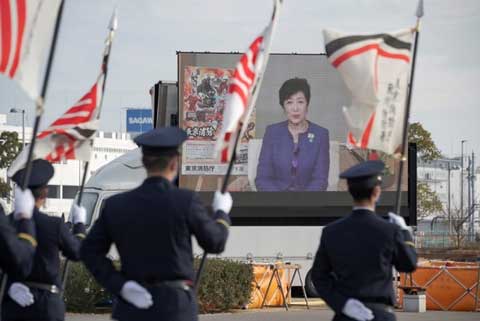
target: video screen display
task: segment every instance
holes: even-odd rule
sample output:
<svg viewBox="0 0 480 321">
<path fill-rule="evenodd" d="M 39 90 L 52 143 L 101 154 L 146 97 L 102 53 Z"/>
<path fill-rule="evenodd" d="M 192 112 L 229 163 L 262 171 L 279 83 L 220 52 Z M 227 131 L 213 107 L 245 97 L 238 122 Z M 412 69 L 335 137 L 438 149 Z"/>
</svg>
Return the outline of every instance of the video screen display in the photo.
<svg viewBox="0 0 480 321">
<path fill-rule="evenodd" d="M 329 63 L 325 55 L 317 54 L 271 54 L 255 108 L 248 122 L 248 128 L 241 140 L 231 178 L 228 183 L 228 190 L 232 192 L 316 192 L 323 191 L 342 192 L 347 190 L 346 182 L 339 179 L 339 174 L 354 164 L 367 159 L 383 159 L 387 166 L 384 178 L 384 190 L 393 192 L 396 188 L 397 161 L 380 152 L 349 149 L 346 144 L 347 126 L 341 107 L 350 105 L 350 94 L 339 74 Z M 228 164 L 221 164 L 214 152 L 215 143 L 221 131 L 223 111 L 225 107 L 229 80 L 241 55 L 232 53 L 180 53 L 178 58 L 179 100 L 179 126 L 186 130 L 189 138 L 183 146 L 179 183 L 180 187 L 206 192 L 221 188 Z M 404 170 L 402 190 L 408 191 L 408 170 Z"/>
</svg>

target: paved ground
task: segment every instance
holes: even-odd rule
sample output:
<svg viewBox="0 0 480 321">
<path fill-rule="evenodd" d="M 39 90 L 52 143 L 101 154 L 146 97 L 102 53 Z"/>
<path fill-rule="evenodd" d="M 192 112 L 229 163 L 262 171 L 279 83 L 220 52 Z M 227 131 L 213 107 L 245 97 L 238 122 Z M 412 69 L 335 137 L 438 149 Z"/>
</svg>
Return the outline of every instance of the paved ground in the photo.
<svg viewBox="0 0 480 321">
<path fill-rule="evenodd" d="M 200 316 L 200 321 L 265 321 L 289 321 L 293 320 L 298 321 L 328 321 L 332 319 L 333 313 L 329 310 L 322 308 L 315 307 L 310 310 L 303 308 L 293 308 L 289 312 L 279 308 L 260 310 L 240 311 L 232 313 L 205 315 Z M 480 312 L 476 313 L 470 312 L 444 312 L 430 311 L 422 314 L 413 313 L 397 312 L 397 317 L 398 321 L 480 321 Z M 111 320 L 109 315 L 104 315 L 68 314 L 65 321 L 107 321 Z"/>
</svg>

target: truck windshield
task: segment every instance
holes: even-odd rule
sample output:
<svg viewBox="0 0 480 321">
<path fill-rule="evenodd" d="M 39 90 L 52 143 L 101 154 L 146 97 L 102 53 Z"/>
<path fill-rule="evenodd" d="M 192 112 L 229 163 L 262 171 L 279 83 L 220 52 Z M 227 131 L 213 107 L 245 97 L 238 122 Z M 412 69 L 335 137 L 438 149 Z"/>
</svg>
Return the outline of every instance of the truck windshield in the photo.
<svg viewBox="0 0 480 321">
<path fill-rule="evenodd" d="M 91 223 L 96 203 L 98 198 L 98 194 L 96 193 L 91 193 L 87 192 L 83 194 L 81 204 L 86 209 L 87 215 L 86 224 L 88 227 Z"/>
</svg>

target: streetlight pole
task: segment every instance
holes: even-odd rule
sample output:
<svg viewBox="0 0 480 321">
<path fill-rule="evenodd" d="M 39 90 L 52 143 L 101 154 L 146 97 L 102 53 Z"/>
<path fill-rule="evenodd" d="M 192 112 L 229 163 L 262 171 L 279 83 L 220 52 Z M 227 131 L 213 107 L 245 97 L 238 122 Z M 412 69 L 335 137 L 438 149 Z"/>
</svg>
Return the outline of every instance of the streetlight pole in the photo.
<svg viewBox="0 0 480 321">
<path fill-rule="evenodd" d="M 22 151 L 25 147 L 25 109 L 15 108 L 11 108 L 10 111 L 10 113 L 21 113 L 22 115 Z"/>
</svg>

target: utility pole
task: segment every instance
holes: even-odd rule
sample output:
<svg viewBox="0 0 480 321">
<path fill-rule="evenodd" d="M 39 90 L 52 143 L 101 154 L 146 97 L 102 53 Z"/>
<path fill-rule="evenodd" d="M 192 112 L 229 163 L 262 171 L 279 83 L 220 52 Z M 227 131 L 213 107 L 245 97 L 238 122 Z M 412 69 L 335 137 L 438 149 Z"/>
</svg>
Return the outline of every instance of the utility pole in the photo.
<svg viewBox="0 0 480 321">
<path fill-rule="evenodd" d="M 468 240 L 471 241 L 472 239 L 472 227 L 471 206 L 471 198 L 472 200 L 471 191 L 471 157 L 467 156 L 468 161 L 467 174 L 467 210 L 468 228 Z"/>
<path fill-rule="evenodd" d="M 475 171 L 475 156 L 474 152 L 472 152 L 471 161 L 471 189 L 472 199 L 471 203 L 472 219 L 471 217 L 472 225 L 472 241 L 476 240 L 475 239 L 475 218 L 476 206 L 475 183 L 476 178 Z"/>
<path fill-rule="evenodd" d="M 464 217 L 463 204 L 464 195 L 463 190 L 464 185 L 463 181 L 464 171 L 464 144 L 466 141 L 467 140 L 462 140 L 461 143 L 461 166 L 460 185 L 460 215 L 461 221 Z"/>
<path fill-rule="evenodd" d="M 448 205 L 448 233 L 451 233 L 451 164 L 449 159 L 447 163 L 448 179 L 448 184 L 447 188 L 448 192 L 448 199 L 447 197 Z"/>
</svg>

